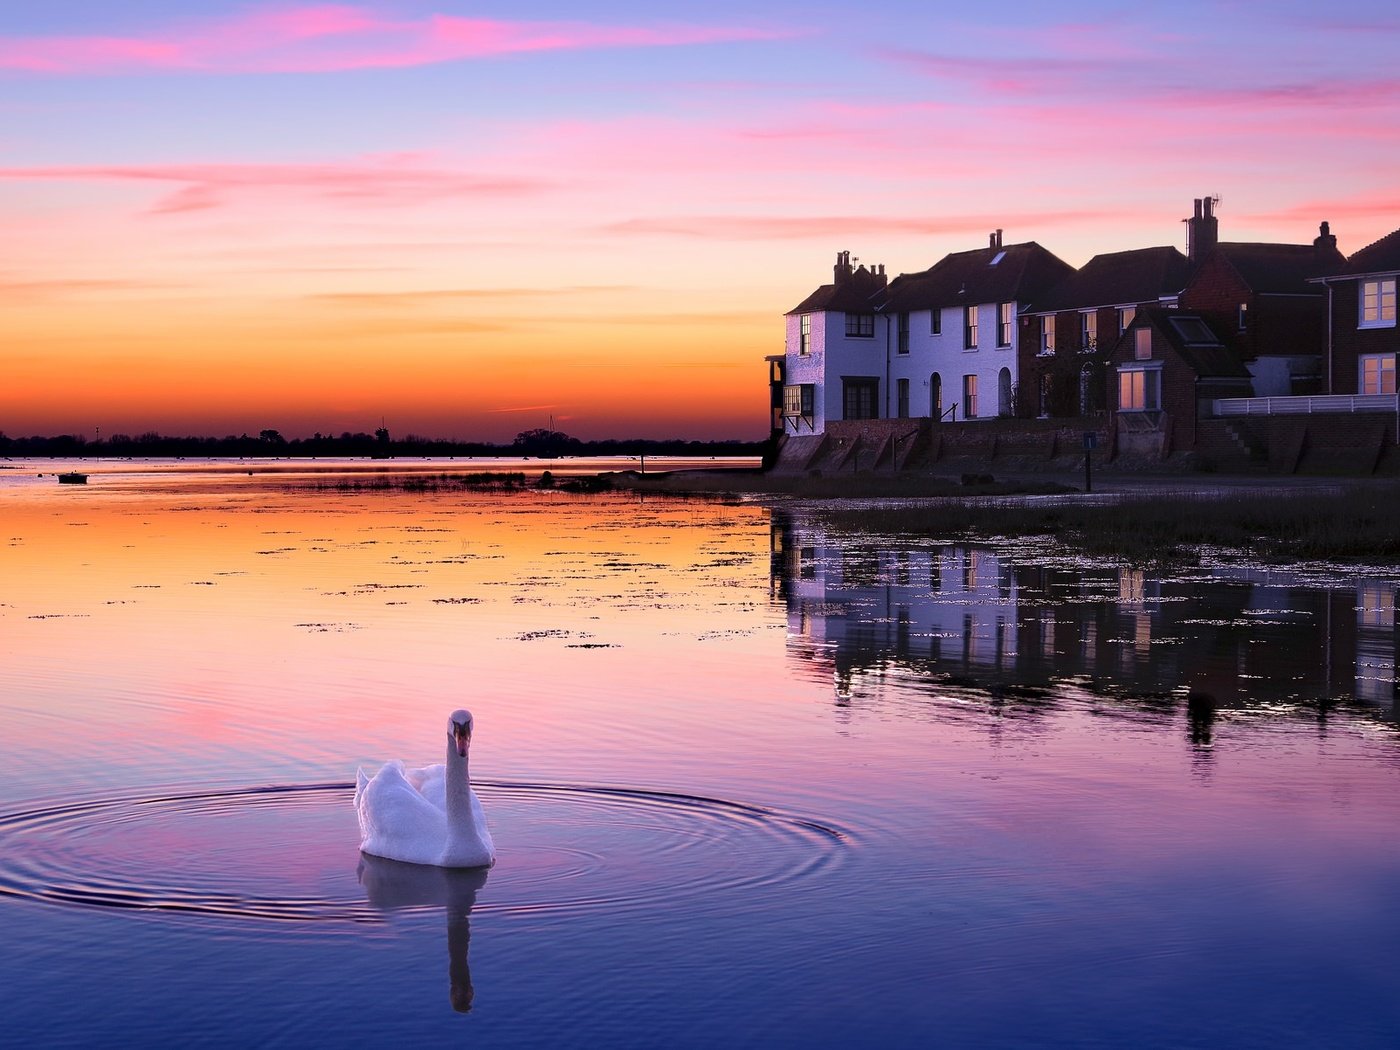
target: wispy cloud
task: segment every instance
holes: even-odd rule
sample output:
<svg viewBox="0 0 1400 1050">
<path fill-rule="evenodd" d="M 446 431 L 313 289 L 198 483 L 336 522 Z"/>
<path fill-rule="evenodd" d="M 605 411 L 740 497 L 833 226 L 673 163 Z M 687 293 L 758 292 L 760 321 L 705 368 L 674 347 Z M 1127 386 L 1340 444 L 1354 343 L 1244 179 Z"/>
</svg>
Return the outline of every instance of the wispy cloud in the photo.
<svg viewBox="0 0 1400 1050">
<path fill-rule="evenodd" d="M 526 287 L 439 289 L 386 292 L 341 292 L 321 293 L 305 296 L 310 300 L 340 304 L 379 307 L 405 307 L 449 304 L 460 301 L 474 301 L 523 298 L 547 298 L 604 292 L 622 292 L 635 290 L 632 286 L 614 285 L 574 286 L 530 288 Z"/>
<path fill-rule="evenodd" d="M 306 164 L 167 164 L 119 166 L 90 165 L 0 168 L 0 180 L 126 182 L 162 184 L 175 187 L 152 206 L 152 213 L 165 214 L 208 210 L 226 204 L 235 193 L 251 191 L 291 191 L 361 204 L 412 205 L 440 199 L 512 196 L 543 191 L 556 185 L 537 178 L 480 176 L 452 170 L 432 168 L 391 158 L 383 163 L 361 162 Z"/>
<path fill-rule="evenodd" d="M 605 227 L 611 233 L 745 240 L 797 239 L 896 234 L 937 235 L 987 231 L 998 228 L 1035 227 L 1111 223 L 1116 217 L 1111 211 L 1091 210 L 911 217 L 856 215 L 813 215 L 797 217 L 729 216 L 685 216 L 629 219 Z"/>
<path fill-rule="evenodd" d="M 398 68 L 536 52 L 610 48 L 645 48 L 763 40 L 792 35 L 783 31 L 751 27 L 668 24 L 648 26 L 601 25 L 579 22 L 511 21 L 432 14 L 419 18 L 386 18 L 363 6 L 317 5 L 257 10 L 223 19 L 190 22 L 137 35 L 0 37 L 0 69 L 37 74 L 81 75 L 132 72 L 209 73 L 312 73 L 377 68 Z"/>
</svg>

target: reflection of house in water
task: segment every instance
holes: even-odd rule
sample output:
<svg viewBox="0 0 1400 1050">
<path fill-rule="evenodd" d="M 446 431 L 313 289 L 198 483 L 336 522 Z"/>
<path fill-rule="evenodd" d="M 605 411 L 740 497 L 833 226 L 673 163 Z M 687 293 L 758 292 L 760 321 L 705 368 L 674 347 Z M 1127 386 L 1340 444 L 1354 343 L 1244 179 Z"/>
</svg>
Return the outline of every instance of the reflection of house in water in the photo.
<svg viewBox="0 0 1400 1050">
<path fill-rule="evenodd" d="M 858 689 L 860 678 L 899 666 L 929 682 L 978 686 L 997 694 L 1071 680 L 1099 694 L 1150 697 L 1189 693 L 1199 719 L 1219 708 L 1261 703 L 1320 704 L 1350 699 L 1392 707 L 1396 694 L 1396 583 L 1390 580 L 1321 580 L 1282 570 L 1197 570 L 1166 576 L 1102 563 L 1071 567 L 1038 564 L 1032 554 L 1010 556 L 971 546 L 899 547 L 889 540 L 830 536 L 821 525 L 775 511 L 773 529 L 773 592 L 787 607 L 791 652 L 800 659 L 829 665 L 841 696 Z"/>
</svg>

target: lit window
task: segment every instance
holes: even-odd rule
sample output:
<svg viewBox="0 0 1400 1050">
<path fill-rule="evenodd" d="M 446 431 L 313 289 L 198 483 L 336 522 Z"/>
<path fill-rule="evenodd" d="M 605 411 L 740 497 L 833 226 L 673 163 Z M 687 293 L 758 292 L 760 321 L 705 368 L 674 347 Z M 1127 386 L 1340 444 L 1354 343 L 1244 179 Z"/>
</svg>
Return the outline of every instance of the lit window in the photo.
<svg viewBox="0 0 1400 1050">
<path fill-rule="evenodd" d="M 1118 308 L 1118 327 L 1120 336 L 1125 332 L 1134 319 L 1136 311 L 1134 306 Z"/>
<path fill-rule="evenodd" d="M 1248 303 L 1240 303 L 1238 308 L 1237 319 L 1237 328 L 1239 332 L 1244 332 L 1247 330 L 1248 312 Z"/>
<path fill-rule="evenodd" d="M 874 334 L 874 316 L 869 314 L 859 314 L 847 313 L 845 317 L 845 334 L 849 337 L 871 338 Z"/>
<path fill-rule="evenodd" d="M 1009 302 L 999 303 L 998 312 L 998 336 L 997 347 L 1011 347 L 1014 321 L 1014 304 Z"/>
<path fill-rule="evenodd" d="M 1396 323 L 1396 278 L 1388 278 L 1363 281 L 1361 285 L 1360 320 L 1359 327 L 1393 327 Z"/>
<path fill-rule="evenodd" d="M 1365 394 L 1395 394 L 1397 390 L 1396 383 L 1396 356 L 1392 354 L 1379 354 L 1375 355 L 1362 355 L 1360 363 L 1361 372 L 1360 379 L 1360 393 Z"/>
<path fill-rule="evenodd" d="M 1042 318 L 1041 353 L 1047 355 L 1053 355 L 1055 351 L 1055 317 L 1051 315 Z"/>
<path fill-rule="evenodd" d="M 941 335 L 941 309 L 935 308 L 930 311 L 930 335 Z"/>
<path fill-rule="evenodd" d="M 966 306 L 964 310 L 964 345 L 966 349 L 976 349 L 978 345 L 978 308 L 974 306 Z"/>
<path fill-rule="evenodd" d="M 963 376 L 963 397 L 964 419 L 977 418 L 977 374 L 968 374 Z"/>
<path fill-rule="evenodd" d="M 1097 339 L 1097 313 L 1093 311 L 1080 313 L 1081 337 L 1080 346 L 1082 350 L 1092 350 L 1096 347 Z"/>
<path fill-rule="evenodd" d="M 1157 369 L 1137 368 L 1126 368 L 1119 371 L 1119 411 L 1154 411 L 1160 409 L 1160 373 Z"/>
<path fill-rule="evenodd" d="M 811 336 L 811 315 L 801 315 L 800 320 L 800 330 L 799 353 L 804 356 L 810 354 Z"/>
<path fill-rule="evenodd" d="M 812 418 L 814 414 L 814 384 L 801 384 L 784 386 L 784 415 L 791 418 Z"/>
<path fill-rule="evenodd" d="M 1152 332 L 1150 328 L 1144 327 L 1135 331 L 1134 355 L 1136 360 L 1150 360 L 1152 356 Z"/>
<path fill-rule="evenodd" d="M 897 353 L 902 354 L 908 354 L 910 336 L 909 319 L 910 315 L 906 312 L 900 312 L 897 317 Z"/>
</svg>

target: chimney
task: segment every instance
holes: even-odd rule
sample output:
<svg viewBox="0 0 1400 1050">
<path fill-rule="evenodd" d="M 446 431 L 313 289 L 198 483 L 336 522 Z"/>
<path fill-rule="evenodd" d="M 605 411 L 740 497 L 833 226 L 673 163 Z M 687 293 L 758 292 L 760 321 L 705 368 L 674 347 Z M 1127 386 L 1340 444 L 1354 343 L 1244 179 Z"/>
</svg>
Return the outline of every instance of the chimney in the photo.
<svg viewBox="0 0 1400 1050">
<path fill-rule="evenodd" d="M 835 265 L 833 269 L 834 275 L 834 283 L 838 285 L 842 284 L 853 272 L 850 262 L 850 254 L 848 250 L 843 252 L 838 252 Z"/>
<path fill-rule="evenodd" d="M 1218 241 L 1218 221 L 1213 212 L 1215 199 L 1211 197 L 1194 199 L 1194 213 L 1192 218 L 1187 220 L 1187 258 L 1193 264 L 1199 263 L 1214 248 Z"/>
<path fill-rule="evenodd" d="M 1330 233 L 1330 222 L 1322 221 L 1319 228 L 1319 235 L 1313 242 L 1317 255 L 1329 255 L 1336 252 L 1336 236 Z"/>
<path fill-rule="evenodd" d="M 884 264 L 880 264 L 874 269 L 875 281 L 876 287 L 885 287 L 887 284 L 887 278 Z"/>
<path fill-rule="evenodd" d="M 994 249 L 1000 249 L 1002 240 L 1002 229 L 997 229 L 989 235 L 989 248 Z"/>
</svg>

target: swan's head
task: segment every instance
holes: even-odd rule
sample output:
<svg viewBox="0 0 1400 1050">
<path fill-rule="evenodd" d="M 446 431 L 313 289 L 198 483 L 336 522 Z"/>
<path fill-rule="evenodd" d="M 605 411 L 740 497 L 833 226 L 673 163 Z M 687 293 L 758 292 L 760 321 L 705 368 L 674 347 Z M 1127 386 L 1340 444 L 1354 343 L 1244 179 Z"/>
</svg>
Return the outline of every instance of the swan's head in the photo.
<svg viewBox="0 0 1400 1050">
<path fill-rule="evenodd" d="M 451 714 L 448 731 L 450 737 L 454 742 L 460 757 L 466 756 L 472 733 L 473 719 L 470 711 L 459 709 Z"/>
</svg>

